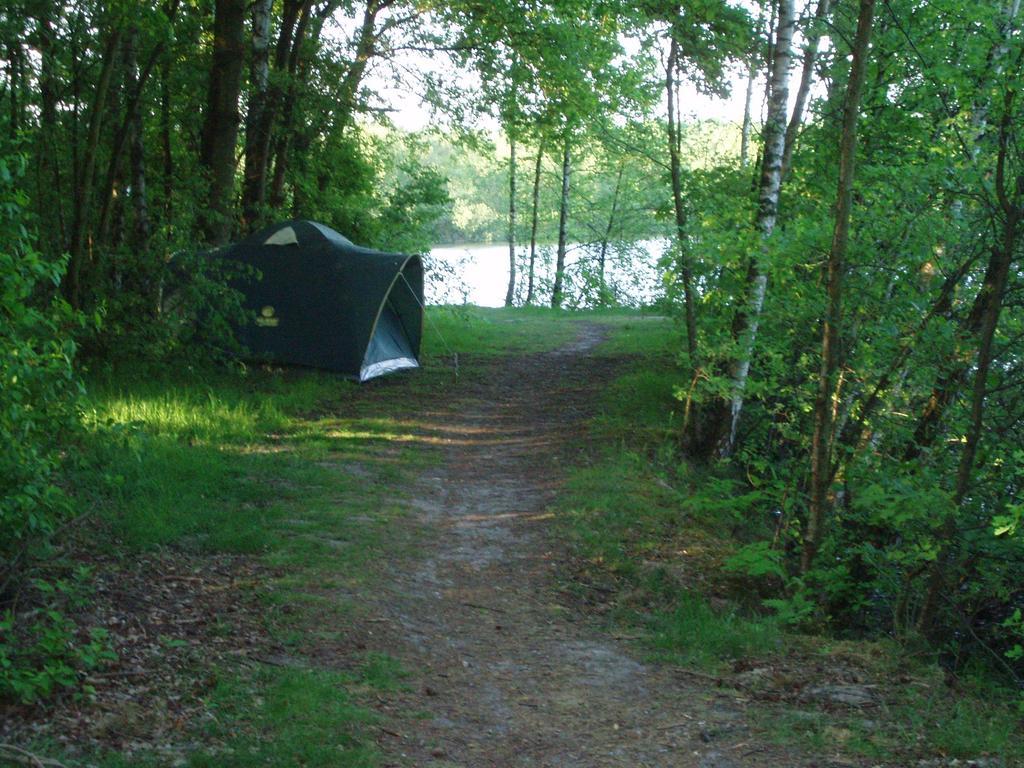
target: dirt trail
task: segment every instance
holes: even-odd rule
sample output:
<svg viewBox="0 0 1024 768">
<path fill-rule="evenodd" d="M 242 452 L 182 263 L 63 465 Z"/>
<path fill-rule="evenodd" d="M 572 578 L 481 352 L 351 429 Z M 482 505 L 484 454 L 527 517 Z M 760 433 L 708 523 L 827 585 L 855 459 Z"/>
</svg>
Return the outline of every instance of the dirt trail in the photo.
<svg viewBox="0 0 1024 768">
<path fill-rule="evenodd" d="M 426 474 L 415 505 L 421 519 L 438 533 L 428 557 L 394 573 L 375 600 L 378 628 L 374 636 L 388 635 L 384 648 L 412 672 L 409 691 L 386 707 L 394 716 L 380 738 L 388 766 L 523 766 L 596 767 L 798 765 L 802 762 L 751 741 L 740 703 L 711 684 L 695 684 L 693 678 L 663 666 L 646 663 L 565 606 L 554 588 L 554 570 L 558 565 L 546 512 L 563 474 L 560 469 L 606 381 L 594 350 L 605 334 L 601 326 L 586 324 L 572 343 L 551 353 L 505 358 L 471 395 L 433 415 L 448 441 L 446 462 Z"/>
</svg>

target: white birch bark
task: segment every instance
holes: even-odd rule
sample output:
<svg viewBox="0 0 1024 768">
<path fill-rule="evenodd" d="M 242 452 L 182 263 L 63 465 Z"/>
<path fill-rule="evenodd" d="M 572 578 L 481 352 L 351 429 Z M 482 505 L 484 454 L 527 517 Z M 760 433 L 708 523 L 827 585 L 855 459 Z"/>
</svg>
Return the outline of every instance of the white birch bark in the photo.
<svg viewBox="0 0 1024 768">
<path fill-rule="evenodd" d="M 741 132 L 741 139 L 740 162 L 741 167 L 747 167 L 749 164 L 749 151 L 752 120 L 751 109 L 752 111 L 752 100 L 754 83 L 756 78 L 756 68 L 752 60 L 748 70 L 748 74 L 745 94 L 744 111 Z"/>
<path fill-rule="evenodd" d="M 243 205 L 245 219 L 250 226 L 257 220 L 265 192 L 266 154 L 260 148 L 267 142 L 262 133 L 265 128 L 264 111 L 267 107 L 269 84 L 270 25 L 273 0 L 255 0 L 252 7 L 252 20 L 250 71 L 250 91 L 245 129 L 245 167 Z"/>
<path fill-rule="evenodd" d="M 781 168 L 786 133 L 789 74 L 792 57 L 792 41 L 795 23 L 794 0 L 779 0 L 778 7 L 776 39 L 773 48 L 770 95 L 764 131 L 763 161 L 759 189 L 758 210 L 754 226 L 764 242 L 770 237 L 776 224 L 781 183 Z M 737 315 L 734 332 L 741 350 L 730 371 L 732 381 L 730 409 L 730 429 L 722 453 L 728 456 L 732 452 L 744 398 L 744 393 L 749 375 L 751 360 L 767 288 L 768 276 L 760 264 L 759 255 L 755 254 L 749 266 L 745 304 Z"/>
</svg>

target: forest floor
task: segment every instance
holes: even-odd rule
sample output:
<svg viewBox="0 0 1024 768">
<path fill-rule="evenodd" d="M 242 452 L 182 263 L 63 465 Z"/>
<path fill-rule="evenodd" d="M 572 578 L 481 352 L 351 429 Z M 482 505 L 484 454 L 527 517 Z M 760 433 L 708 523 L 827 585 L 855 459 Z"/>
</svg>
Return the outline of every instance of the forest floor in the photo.
<svg viewBox="0 0 1024 768">
<path fill-rule="evenodd" d="M 931 736 L 949 728 L 929 711 L 917 722 L 899 722 L 924 708 L 917 690 L 942 703 L 955 697 L 938 674 L 927 675 L 869 644 L 808 641 L 740 619 L 707 583 L 700 556 L 679 582 L 708 593 L 693 598 L 713 607 L 676 621 L 672 642 L 690 655 L 666 654 L 643 622 L 621 621 L 611 603 L 630 603 L 628 587 L 589 576 L 594 570 L 566 527 L 567 505 L 581 472 L 591 472 L 643 506 L 649 492 L 667 495 L 674 560 L 688 539 L 698 550 L 703 532 L 681 525 L 677 491 L 660 479 L 603 466 L 595 427 L 617 379 L 646 364 L 640 353 L 661 346 L 663 338 L 616 340 L 623 318 L 536 323 L 526 316 L 489 328 L 492 354 L 466 357 L 457 384 L 446 370 L 399 376 L 325 400 L 317 384 L 288 420 L 226 406 L 210 393 L 192 403 L 239 422 L 238 435 L 215 433 L 195 418 L 173 429 L 166 395 L 148 418 L 149 450 L 196 457 L 177 485 L 150 491 L 144 516 L 141 494 L 124 505 L 117 551 L 98 551 L 88 562 L 96 581 L 85 619 L 110 631 L 119 661 L 87 678 L 92 692 L 47 706 L 0 709 L 0 764 L 32 764 L 26 754 L 47 755 L 67 766 L 420 766 L 432 768 L 579 767 L 800 768 L 1010 766 L 972 745 L 949 750 Z M 731 644 L 708 664 L 690 662 L 729 634 Z M 633 328 L 668 326 L 653 318 L 629 318 Z M 642 521 L 625 521 L 631 535 L 644 535 Z M 977 720 L 956 727 L 981 732 L 990 724 Z M 140 418 L 141 394 L 124 420 Z M 201 472 L 223 460 L 225 469 L 206 478 Z M 150 497 L 167 494 L 166 511 Z M 633 482 L 653 488 L 633 493 Z"/>
</svg>

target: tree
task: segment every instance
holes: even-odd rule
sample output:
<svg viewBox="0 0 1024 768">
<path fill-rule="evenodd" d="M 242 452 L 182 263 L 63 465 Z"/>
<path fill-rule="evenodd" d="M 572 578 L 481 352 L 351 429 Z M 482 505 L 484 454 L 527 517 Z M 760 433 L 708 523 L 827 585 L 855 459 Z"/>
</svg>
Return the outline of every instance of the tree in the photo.
<svg viewBox="0 0 1024 768">
<path fill-rule="evenodd" d="M 244 218 L 247 228 L 251 228 L 259 218 L 261 205 L 265 203 L 265 191 L 267 152 L 269 147 L 270 122 L 266 114 L 269 109 L 270 83 L 270 28 L 273 0 L 254 0 L 252 7 L 252 24 L 249 80 L 250 90 L 245 128 L 245 172 L 242 201 Z"/>
<path fill-rule="evenodd" d="M 754 227 L 764 242 L 772 235 L 777 221 L 785 136 L 790 60 L 795 15 L 793 0 L 779 0 L 777 25 L 773 50 L 768 111 L 764 128 L 762 165 L 758 194 L 758 210 Z M 718 449 L 725 455 L 731 454 L 733 450 L 762 309 L 767 289 L 768 275 L 760 261 L 760 254 L 754 254 L 748 261 L 745 294 L 736 307 L 732 324 L 732 334 L 739 351 L 729 365 L 731 388 L 728 420 L 721 414 L 718 418 Z"/>
<path fill-rule="evenodd" d="M 561 188 L 559 210 L 558 240 L 554 281 L 551 299 L 551 307 L 560 308 L 564 299 L 564 286 L 567 246 L 567 239 L 570 192 L 571 158 L 571 138 L 568 130 L 562 140 Z"/>
<path fill-rule="evenodd" d="M 844 104 L 839 156 L 839 178 L 836 198 L 833 235 L 826 266 L 827 305 L 822 324 L 821 349 L 817 391 L 814 406 L 814 430 L 811 445 L 811 483 L 807 528 L 802 555 L 802 571 L 810 571 L 820 544 L 828 492 L 832 476 L 830 456 L 834 430 L 833 403 L 836 396 L 836 378 L 840 363 L 840 327 L 842 320 L 842 295 L 850 228 L 857 143 L 857 130 L 874 14 L 874 0 L 861 0 L 852 52 L 852 60 Z"/>
<path fill-rule="evenodd" d="M 208 210 L 202 214 L 202 227 L 207 242 L 212 245 L 222 245 L 228 241 L 232 229 L 231 202 L 234 187 L 235 153 L 240 122 L 239 105 L 242 69 L 245 55 L 244 38 L 244 26 L 246 3 L 242 0 L 216 0 L 213 30 L 213 56 L 210 71 L 207 101 L 200 153 L 200 163 L 209 175 Z"/>
<path fill-rule="evenodd" d="M 802 122 L 813 79 L 814 71 L 818 56 L 818 51 L 825 24 L 831 7 L 831 0 L 818 0 L 814 17 L 809 29 L 805 31 L 806 42 L 802 59 L 800 81 L 798 86 L 793 110 L 786 130 L 781 172 L 783 179 L 788 174 L 796 141 Z"/>
</svg>

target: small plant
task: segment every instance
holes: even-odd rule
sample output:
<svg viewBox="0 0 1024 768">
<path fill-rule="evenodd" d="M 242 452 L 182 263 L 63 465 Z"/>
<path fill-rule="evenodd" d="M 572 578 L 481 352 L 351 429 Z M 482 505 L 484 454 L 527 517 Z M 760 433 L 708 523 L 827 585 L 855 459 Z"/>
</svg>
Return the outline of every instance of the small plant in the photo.
<svg viewBox="0 0 1024 768">
<path fill-rule="evenodd" d="M 82 634 L 72 620 L 58 610 L 44 609 L 19 616 L 9 609 L 0 620 L 0 699 L 10 699 L 25 704 L 32 704 L 48 698 L 62 691 L 73 690 L 76 696 L 87 696 L 93 692 L 90 686 L 82 684 L 86 673 L 114 660 L 116 656 L 110 646 L 108 633 L 102 628 L 93 628 Z"/>
<path fill-rule="evenodd" d="M 764 541 L 758 541 L 740 548 L 737 552 L 727 559 L 724 566 L 726 571 L 741 573 L 750 577 L 759 577 L 772 576 L 785 580 L 787 576 L 782 561 L 782 553 L 771 546 L 770 542 Z"/>
</svg>

